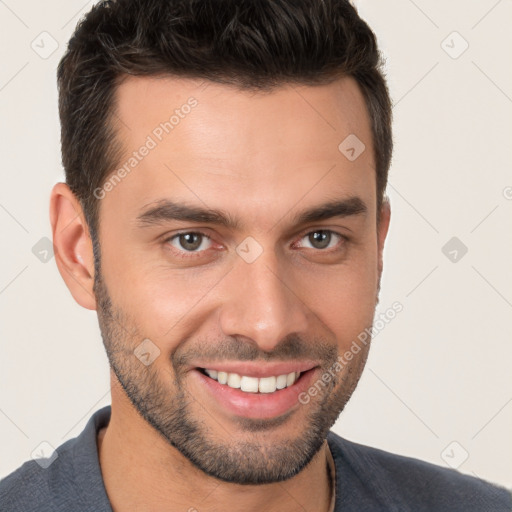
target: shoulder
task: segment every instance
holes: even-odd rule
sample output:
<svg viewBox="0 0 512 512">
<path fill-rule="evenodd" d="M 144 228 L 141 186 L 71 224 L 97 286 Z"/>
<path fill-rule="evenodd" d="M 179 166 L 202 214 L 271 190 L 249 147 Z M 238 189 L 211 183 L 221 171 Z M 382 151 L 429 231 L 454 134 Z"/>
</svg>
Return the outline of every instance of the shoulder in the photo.
<svg viewBox="0 0 512 512">
<path fill-rule="evenodd" d="M 49 457 L 28 461 L 0 481 L 0 511 L 19 512 L 69 512 L 70 510 L 84 512 L 95 512 L 111 510 L 103 483 L 98 459 L 96 437 L 99 430 L 108 423 L 111 410 L 109 405 L 92 414 L 80 435 L 61 444 Z"/>
<path fill-rule="evenodd" d="M 399 455 L 349 441 L 330 431 L 328 435 L 328 442 L 338 467 L 348 470 L 354 478 L 358 480 L 365 492 L 374 495 L 381 501 L 394 506 L 393 510 L 410 510 L 421 511 L 433 510 L 440 511 L 444 510 L 469 512 L 486 510 L 511 512 L 512 508 L 512 495 L 509 490 L 481 479 L 463 474 L 453 469 L 443 467 L 417 459 Z"/>
<path fill-rule="evenodd" d="M 24 511 L 22 512 L 60 510 L 54 500 L 56 485 L 60 487 L 66 482 L 66 473 L 68 479 L 70 469 L 68 452 L 72 449 L 75 439 L 72 439 L 61 445 L 49 459 L 43 459 L 26 461 L 18 468 L 0 481 L 0 510 L 5 510 L 11 512 Z"/>
</svg>

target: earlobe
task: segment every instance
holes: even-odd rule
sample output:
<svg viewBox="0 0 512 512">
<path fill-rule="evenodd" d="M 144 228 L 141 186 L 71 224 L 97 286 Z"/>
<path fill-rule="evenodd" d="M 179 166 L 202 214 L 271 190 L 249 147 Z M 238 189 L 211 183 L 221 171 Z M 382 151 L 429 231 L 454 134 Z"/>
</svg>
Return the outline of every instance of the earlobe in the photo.
<svg viewBox="0 0 512 512">
<path fill-rule="evenodd" d="M 67 286 L 76 301 L 86 309 L 96 310 L 96 303 L 93 291 L 94 277 L 94 264 L 93 249 L 89 231 L 80 203 L 67 184 L 63 183 L 57 183 L 52 190 L 50 202 L 50 218 L 52 230 L 55 258 L 59 271 Z"/>
</svg>

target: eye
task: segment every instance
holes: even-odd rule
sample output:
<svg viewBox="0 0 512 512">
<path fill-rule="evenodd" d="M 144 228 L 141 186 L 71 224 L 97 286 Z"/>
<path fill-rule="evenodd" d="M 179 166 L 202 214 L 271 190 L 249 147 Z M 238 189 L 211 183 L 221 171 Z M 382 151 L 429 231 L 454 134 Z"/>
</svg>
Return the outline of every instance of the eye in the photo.
<svg viewBox="0 0 512 512">
<path fill-rule="evenodd" d="M 345 237 L 335 232 L 328 230 L 316 230 L 306 234 L 302 239 L 308 241 L 306 242 L 310 244 L 309 248 L 323 250 L 335 247 L 340 240 L 345 240 Z"/>
<path fill-rule="evenodd" d="M 207 249 L 210 247 L 211 239 L 206 235 L 199 232 L 182 232 L 171 237 L 166 241 L 176 249 L 181 252 L 199 252 Z"/>
</svg>

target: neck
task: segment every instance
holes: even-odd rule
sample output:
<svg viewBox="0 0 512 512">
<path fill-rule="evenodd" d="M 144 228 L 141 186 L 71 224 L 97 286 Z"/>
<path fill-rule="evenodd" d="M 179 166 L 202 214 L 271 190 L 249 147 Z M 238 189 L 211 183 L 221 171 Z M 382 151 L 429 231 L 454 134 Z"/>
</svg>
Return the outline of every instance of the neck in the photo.
<svg viewBox="0 0 512 512">
<path fill-rule="evenodd" d="M 172 446 L 138 414 L 120 389 L 112 388 L 112 413 L 109 425 L 98 434 L 98 451 L 101 470 L 106 490 L 114 512 L 126 512 L 130 510 L 150 510 L 155 512 L 180 510 L 208 512 L 215 510 L 229 510 L 235 502 L 238 509 L 250 512 L 272 511 L 289 512 L 300 509 L 322 511 L 329 511 L 331 486 L 327 469 L 329 449 L 326 441 L 312 460 L 299 474 L 288 480 L 276 483 L 259 485 L 241 485 L 224 482 L 207 475 L 193 465 L 176 449 Z"/>
</svg>

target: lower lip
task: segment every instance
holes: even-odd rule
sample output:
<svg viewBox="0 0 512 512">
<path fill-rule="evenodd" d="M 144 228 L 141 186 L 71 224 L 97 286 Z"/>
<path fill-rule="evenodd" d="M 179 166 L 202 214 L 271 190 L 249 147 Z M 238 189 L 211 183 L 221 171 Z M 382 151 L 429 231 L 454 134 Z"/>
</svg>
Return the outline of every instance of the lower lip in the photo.
<svg viewBox="0 0 512 512">
<path fill-rule="evenodd" d="M 314 368 L 301 374 L 298 380 L 292 386 L 270 393 L 254 393 L 244 392 L 239 389 L 232 388 L 227 385 L 220 384 L 215 380 L 205 375 L 197 369 L 190 372 L 198 379 L 200 384 L 206 389 L 207 393 L 211 394 L 219 404 L 233 414 L 247 418 L 257 418 L 262 419 L 273 418 L 282 415 L 295 407 L 299 406 L 298 396 L 308 388 L 313 378 L 316 369 Z"/>
</svg>

